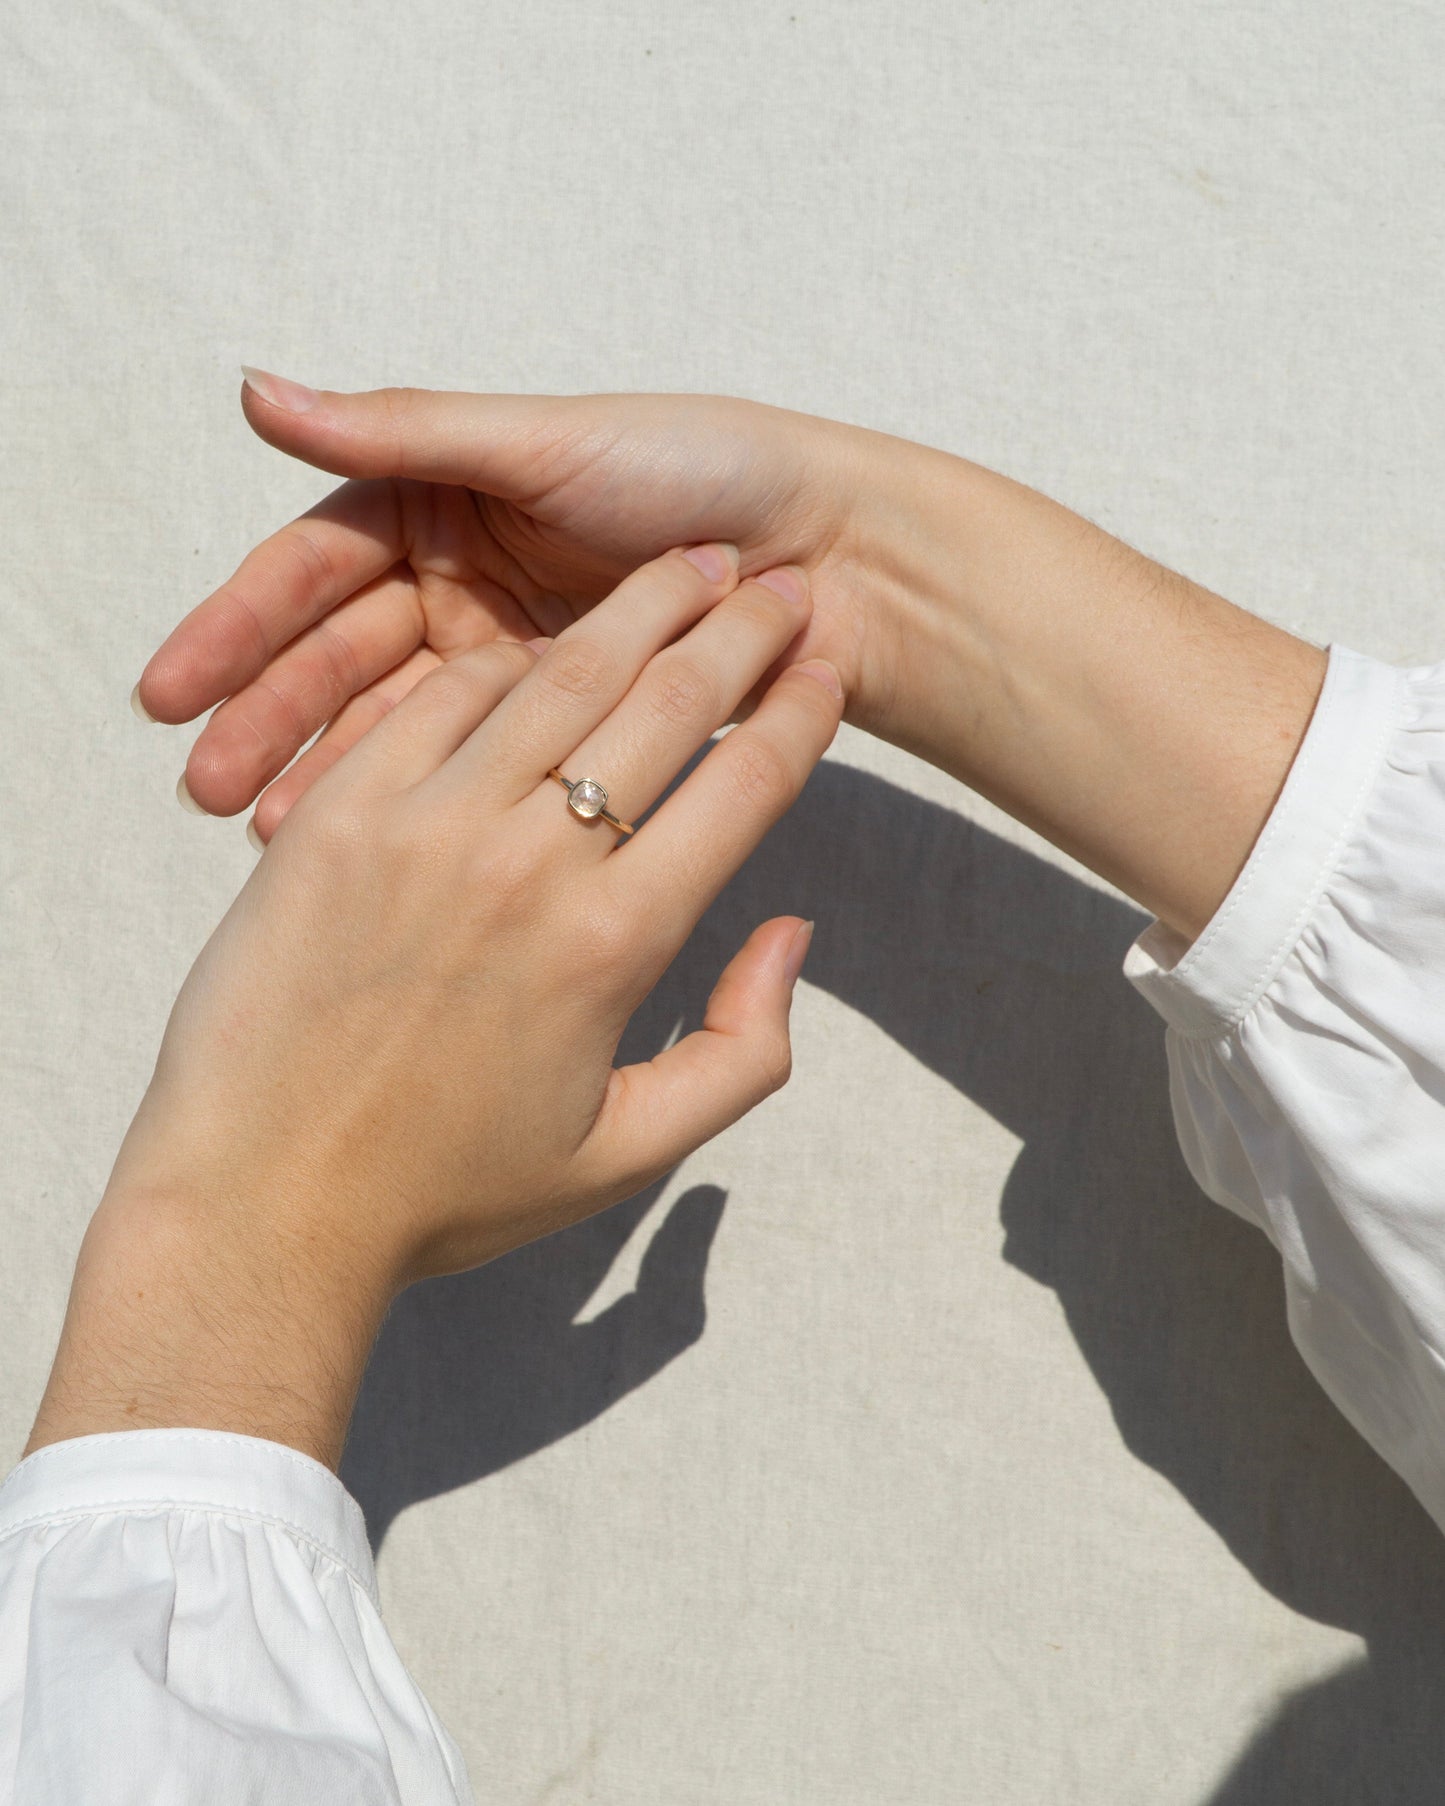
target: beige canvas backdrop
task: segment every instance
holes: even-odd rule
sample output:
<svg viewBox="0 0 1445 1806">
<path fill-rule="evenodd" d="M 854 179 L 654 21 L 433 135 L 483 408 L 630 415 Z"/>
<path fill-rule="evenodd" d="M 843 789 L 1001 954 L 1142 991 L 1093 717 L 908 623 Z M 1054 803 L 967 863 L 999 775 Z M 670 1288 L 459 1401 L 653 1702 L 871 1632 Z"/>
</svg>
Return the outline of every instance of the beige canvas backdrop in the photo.
<svg viewBox="0 0 1445 1806">
<path fill-rule="evenodd" d="M 41 1389 L 78 1237 L 146 1080 L 173 991 L 253 861 L 239 823 L 188 818 L 172 796 L 190 734 L 137 725 L 125 699 L 151 647 L 255 542 L 331 486 L 251 438 L 236 403 L 242 359 L 327 385 L 738 392 L 942 444 L 1039 486 L 1207 584 L 1301 633 L 1407 663 L 1441 656 L 1445 15 L 1414 5 L 929 0 L 875 7 L 834 0 L 308 6 L 272 0 L 90 0 L 10 11 L 0 63 L 0 376 L 3 381 L 3 1226 L 0 1439 L 14 1457 Z M 753 922 L 778 909 L 817 915 L 791 1087 L 634 1206 L 490 1269 L 409 1294 L 382 1338 L 345 1472 L 373 1519 L 388 1624 L 470 1763 L 480 1799 L 705 1806 L 1084 1806 L 1437 1801 L 1444 1758 L 1445 1559 L 1422 1513 L 1319 1395 L 1286 1340 L 1276 1266 L 1260 1239 L 1199 1197 L 1173 1148 L 1159 1025 L 1118 973 L 1140 913 L 940 775 L 846 730 L 799 808 L 719 905 L 637 1029 L 654 1044 L 698 1011 L 715 970 Z"/>
</svg>

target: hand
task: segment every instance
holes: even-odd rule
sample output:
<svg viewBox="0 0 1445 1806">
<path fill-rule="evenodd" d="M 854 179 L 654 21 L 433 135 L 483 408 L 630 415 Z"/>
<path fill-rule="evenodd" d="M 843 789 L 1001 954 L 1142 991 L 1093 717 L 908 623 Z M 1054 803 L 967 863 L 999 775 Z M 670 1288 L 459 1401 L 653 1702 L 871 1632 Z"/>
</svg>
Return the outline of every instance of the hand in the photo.
<svg viewBox="0 0 1445 1806">
<path fill-rule="evenodd" d="M 724 398 L 651 396 L 507 398 L 408 390 L 323 395 L 303 412 L 278 406 L 248 383 L 241 393 L 249 424 L 272 445 L 353 479 L 249 553 L 233 576 L 183 620 L 148 663 L 137 694 L 153 718 L 178 723 L 220 703 L 189 755 L 184 779 L 191 798 L 205 811 L 228 816 L 246 807 L 270 784 L 256 811 L 256 830 L 267 840 L 295 798 L 431 669 L 485 643 L 555 633 L 610 591 L 621 576 L 670 545 L 717 537 L 740 544 L 744 574 L 792 559 L 809 569 L 815 605 L 810 626 L 788 656 L 831 660 L 852 698 L 866 664 L 867 608 L 849 550 L 855 517 L 848 429 L 798 414 Z M 305 741 L 329 722 L 326 736 L 276 782 Z M 297 387 L 272 378 L 273 394 L 293 399 Z"/>
<path fill-rule="evenodd" d="M 1322 686 L 1326 654 L 1167 569 L 1040 493 L 964 459 L 878 433 L 741 401 L 679 396 L 497 397 L 404 390 L 322 395 L 267 377 L 277 403 L 243 390 L 248 421 L 270 443 L 353 480 L 250 554 L 232 578 L 185 619 L 146 666 L 138 697 L 154 717 L 178 722 L 221 703 L 191 751 L 185 782 L 202 808 L 229 815 L 262 792 L 255 823 L 265 839 L 297 796 L 427 671 L 470 646 L 556 630 L 609 590 L 619 573 L 669 545 L 714 535 L 740 544 L 745 573 L 788 559 L 808 569 L 815 605 L 809 628 L 784 658 L 826 657 L 841 674 L 849 720 L 955 775 L 1192 939 L 1229 891 L 1277 798 Z M 327 734 L 277 779 L 303 741 L 328 720 Z"/>
<path fill-rule="evenodd" d="M 833 667 L 813 660 L 789 669 L 628 840 L 602 819 L 580 820 L 549 770 L 606 783 L 612 813 L 637 818 L 809 625 L 806 581 L 787 569 L 741 585 L 728 547 L 661 556 L 543 650 L 502 639 L 460 655 L 416 685 L 369 735 L 298 801 L 181 988 L 149 1087 L 83 1249 L 65 1335 L 33 1444 L 93 1429 L 161 1422 L 240 1426 L 335 1459 L 370 1340 L 391 1297 L 414 1278 L 468 1268 L 637 1192 L 777 1088 L 789 1074 L 788 1009 L 809 926 L 789 916 L 761 925 L 721 976 L 700 1029 L 645 1064 L 612 1069 L 620 1033 L 714 896 L 796 794 L 835 733 L 843 698 Z"/>
</svg>

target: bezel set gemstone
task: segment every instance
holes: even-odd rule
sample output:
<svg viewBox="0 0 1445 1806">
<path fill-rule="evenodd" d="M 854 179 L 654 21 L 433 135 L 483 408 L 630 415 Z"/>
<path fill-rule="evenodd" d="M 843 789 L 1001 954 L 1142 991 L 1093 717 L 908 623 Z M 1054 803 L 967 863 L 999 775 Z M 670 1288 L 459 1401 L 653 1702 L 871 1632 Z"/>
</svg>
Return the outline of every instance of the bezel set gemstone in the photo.
<svg viewBox="0 0 1445 1806">
<path fill-rule="evenodd" d="M 586 819 L 596 818 L 606 806 L 608 794 L 603 786 L 591 779 L 584 779 L 573 783 L 569 795 L 569 806 L 580 816 Z"/>
</svg>

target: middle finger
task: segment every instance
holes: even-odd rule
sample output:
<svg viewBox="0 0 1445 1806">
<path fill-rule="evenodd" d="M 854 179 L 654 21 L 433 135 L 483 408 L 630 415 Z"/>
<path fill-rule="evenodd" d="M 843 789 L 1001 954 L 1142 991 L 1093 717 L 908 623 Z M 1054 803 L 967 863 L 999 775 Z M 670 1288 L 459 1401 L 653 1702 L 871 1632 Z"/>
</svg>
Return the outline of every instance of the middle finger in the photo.
<svg viewBox="0 0 1445 1806">
<path fill-rule="evenodd" d="M 564 775 L 572 781 L 591 778 L 608 790 L 608 811 L 630 823 L 660 796 L 689 758 L 733 716 L 740 702 L 807 624 L 811 609 L 806 573 L 786 565 L 743 583 L 676 643 L 654 656 L 622 703 L 567 756 Z M 599 834 L 593 843 L 601 854 L 611 850 L 615 836 Z"/>
<path fill-rule="evenodd" d="M 445 764 L 446 784 L 473 791 L 480 782 L 503 803 L 516 801 L 535 791 L 549 769 L 565 759 L 622 700 L 650 659 L 733 590 L 737 582 L 738 553 L 735 547 L 711 544 L 668 552 L 633 572 L 600 604 L 556 637 L 534 667 Z"/>
</svg>

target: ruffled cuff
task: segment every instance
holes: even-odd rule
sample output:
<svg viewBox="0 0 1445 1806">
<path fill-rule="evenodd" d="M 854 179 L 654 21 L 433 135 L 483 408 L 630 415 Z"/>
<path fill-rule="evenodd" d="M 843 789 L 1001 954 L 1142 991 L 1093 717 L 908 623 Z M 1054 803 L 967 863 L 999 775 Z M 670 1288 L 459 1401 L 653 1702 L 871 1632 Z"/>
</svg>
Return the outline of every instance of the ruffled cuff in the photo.
<svg viewBox="0 0 1445 1806">
<path fill-rule="evenodd" d="M 1192 944 L 1158 919 L 1150 923 L 1124 955 L 1123 973 L 1173 1029 L 1190 1039 L 1224 1036 L 1251 1010 L 1289 956 L 1326 889 L 1379 776 L 1393 734 L 1406 713 L 1410 673 L 1335 643 L 1330 645 L 1324 682 L 1311 720 L 1276 803 L 1241 872 L 1214 915 Z"/>
<path fill-rule="evenodd" d="M 360 1506 L 331 1471 L 299 1451 L 270 1441 L 223 1431 L 177 1428 L 91 1434 L 46 1445 L 21 1461 L 0 1484 L 0 1538 L 19 1530 L 81 1517 L 175 1511 L 198 1511 L 275 1526 L 348 1571 L 379 1610 L 376 1575 Z"/>
</svg>

